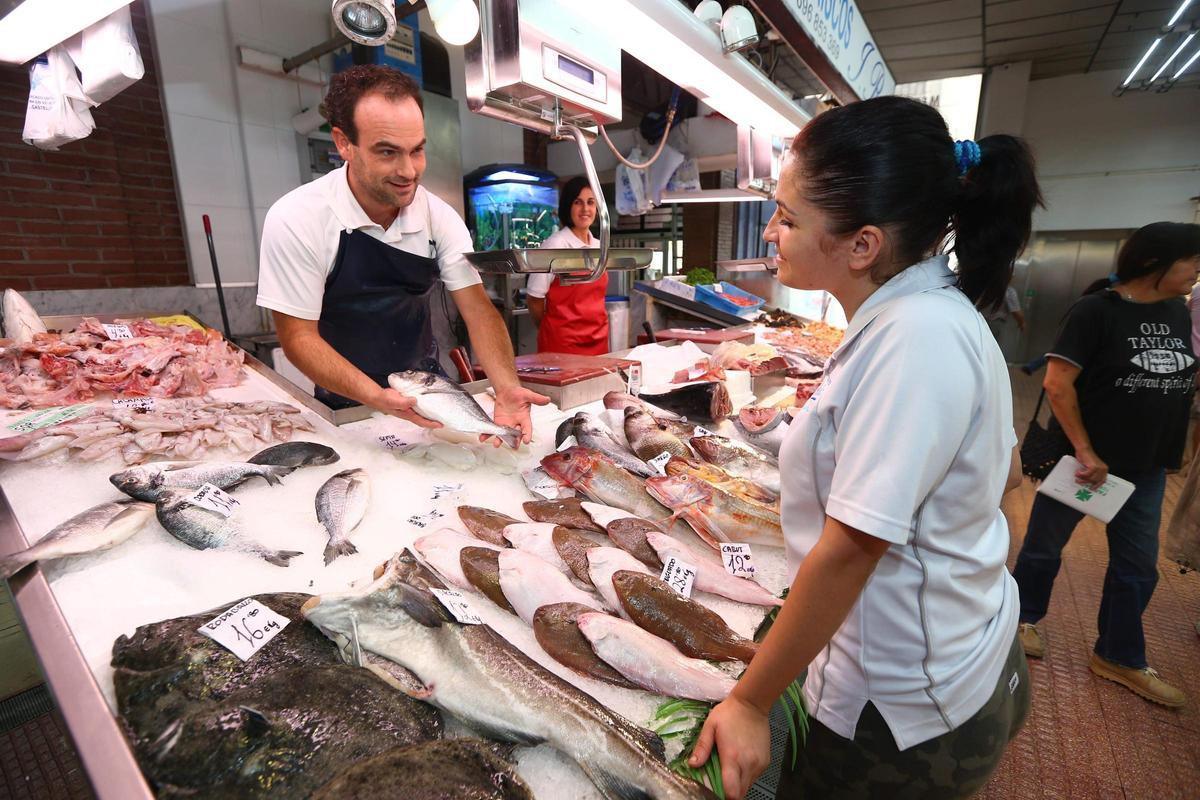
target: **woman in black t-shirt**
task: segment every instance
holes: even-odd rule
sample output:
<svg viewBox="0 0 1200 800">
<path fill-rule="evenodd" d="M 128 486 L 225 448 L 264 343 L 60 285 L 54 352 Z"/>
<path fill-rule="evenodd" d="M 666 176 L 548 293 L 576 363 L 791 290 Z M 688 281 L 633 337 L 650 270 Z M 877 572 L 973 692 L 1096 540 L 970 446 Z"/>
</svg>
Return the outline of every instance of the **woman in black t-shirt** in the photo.
<svg viewBox="0 0 1200 800">
<path fill-rule="evenodd" d="M 1135 484 L 1135 492 L 1107 526 L 1109 558 L 1098 622 L 1099 633 L 1090 662 L 1093 673 L 1121 684 L 1149 700 L 1170 706 L 1182 706 L 1185 694 L 1164 681 L 1147 665 L 1141 617 L 1157 584 L 1158 534 L 1167 469 L 1178 469 L 1184 448 L 1189 408 L 1197 366 L 1191 343 L 1191 318 L 1183 299 L 1200 275 L 1200 225 L 1159 222 L 1136 231 L 1119 252 L 1115 280 L 1098 280 L 1072 308 L 1050 353 L 1044 385 L 1054 413 L 1054 423 L 1067 435 L 1081 466 L 1075 477 L 1082 486 L 1099 486 L 1110 472 Z M 1028 656 L 1042 657 L 1046 645 L 1035 624 L 1046 614 L 1062 551 L 1083 513 L 1038 493 L 1013 574 L 1020 590 L 1020 638 Z"/>
</svg>

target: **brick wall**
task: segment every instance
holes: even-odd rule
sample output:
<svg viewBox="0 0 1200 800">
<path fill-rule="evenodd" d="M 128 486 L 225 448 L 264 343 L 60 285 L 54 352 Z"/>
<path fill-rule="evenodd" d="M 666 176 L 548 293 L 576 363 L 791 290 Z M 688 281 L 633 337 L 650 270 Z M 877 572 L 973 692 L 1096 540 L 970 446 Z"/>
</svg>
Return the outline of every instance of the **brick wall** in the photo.
<svg viewBox="0 0 1200 800">
<path fill-rule="evenodd" d="M 92 112 L 97 126 L 90 136 L 54 152 L 38 150 L 21 142 L 29 83 L 27 69 L 0 64 L 0 288 L 51 290 L 180 285 L 190 282 L 174 179 L 143 0 L 135 0 L 131 8 L 146 73 L 144 78 Z"/>
</svg>

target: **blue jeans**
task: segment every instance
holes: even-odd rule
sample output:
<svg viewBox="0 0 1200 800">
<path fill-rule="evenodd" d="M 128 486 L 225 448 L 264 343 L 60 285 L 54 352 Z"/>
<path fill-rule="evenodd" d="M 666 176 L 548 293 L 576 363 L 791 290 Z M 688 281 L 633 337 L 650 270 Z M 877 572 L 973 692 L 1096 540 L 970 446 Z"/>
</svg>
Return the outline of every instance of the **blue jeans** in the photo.
<svg viewBox="0 0 1200 800">
<path fill-rule="evenodd" d="M 1138 669 L 1147 667 L 1142 617 L 1157 583 L 1158 535 L 1165 484 L 1165 470 L 1160 469 L 1141 474 L 1123 476 L 1135 484 L 1136 490 L 1107 527 L 1109 559 L 1098 617 L 1098 636 L 1093 650 L 1103 658 L 1124 666 Z M 1039 493 L 1033 505 L 1025 538 L 1013 572 L 1020 592 L 1020 622 L 1037 623 L 1047 614 L 1053 584 L 1061 564 L 1061 553 L 1084 514 Z"/>
</svg>

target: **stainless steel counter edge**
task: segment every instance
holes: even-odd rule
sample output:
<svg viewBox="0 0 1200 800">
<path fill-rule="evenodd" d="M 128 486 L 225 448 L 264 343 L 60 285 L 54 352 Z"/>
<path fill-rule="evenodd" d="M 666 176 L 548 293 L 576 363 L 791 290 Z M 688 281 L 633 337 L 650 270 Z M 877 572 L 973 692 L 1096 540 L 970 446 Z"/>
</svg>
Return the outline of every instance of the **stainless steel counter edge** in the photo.
<svg viewBox="0 0 1200 800">
<path fill-rule="evenodd" d="M 100 800 L 120 800 L 153 799 L 154 795 L 144 778 L 125 737 L 83 655 L 40 567 L 33 564 L 10 579 L 9 584 L 16 609 L 31 641 L 51 693 L 65 721 L 72 741 L 94 792 Z M 17 552 L 29 546 L 6 495 L 0 487 L 0 552 Z"/>
</svg>

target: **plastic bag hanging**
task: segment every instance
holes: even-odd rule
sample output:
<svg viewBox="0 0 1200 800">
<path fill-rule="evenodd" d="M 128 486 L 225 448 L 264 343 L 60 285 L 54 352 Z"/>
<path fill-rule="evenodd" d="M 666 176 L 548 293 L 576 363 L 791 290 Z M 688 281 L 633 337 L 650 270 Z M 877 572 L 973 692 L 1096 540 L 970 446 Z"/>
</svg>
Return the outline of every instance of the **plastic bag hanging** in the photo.
<svg viewBox="0 0 1200 800">
<path fill-rule="evenodd" d="M 83 91 L 92 105 L 96 106 L 112 98 L 144 76 L 144 66 L 133 27 L 129 7 L 125 6 L 85 29 L 67 42 L 68 49 L 80 72 Z"/>
<path fill-rule="evenodd" d="M 30 69 L 30 82 L 31 86 L 22 140 L 40 149 L 56 150 L 63 145 L 87 137 L 94 129 L 95 125 L 74 64 L 65 46 L 60 44 L 48 51 L 45 57 L 35 60 Z"/>
<path fill-rule="evenodd" d="M 633 169 L 619 162 L 615 171 L 615 181 L 616 205 L 619 214 L 627 216 L 639 216 L 652 209 L 653 205 L 650 201 L 645 170 Z M 629 160 L 640 161 L 645 158 L 640 149 L 635 147 L 628 156 Z"/>
</svg>

